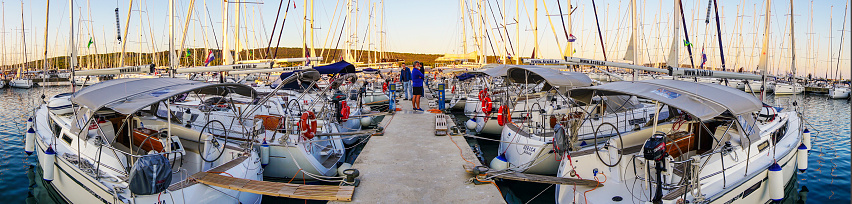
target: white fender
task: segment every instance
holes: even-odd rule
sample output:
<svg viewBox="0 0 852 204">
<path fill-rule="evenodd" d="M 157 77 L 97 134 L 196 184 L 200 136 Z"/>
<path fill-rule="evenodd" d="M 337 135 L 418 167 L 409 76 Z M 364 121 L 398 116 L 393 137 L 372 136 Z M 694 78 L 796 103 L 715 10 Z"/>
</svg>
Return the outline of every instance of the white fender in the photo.
<svg viewBox="0 0 852 204">
<path fill-rule="evenodd" d="M 808 149 L 805 144 L 800 144 L 797 150 L 797 162 L 798 170 L 803 173 L 808 167 Z"/>
<path fill-rule="evenodd" d="M 261 145 L 260 149 L 261 165 L 262 167 L 266 167 L 269 163 L 269 146 L 266 140 L 267 139 L 264 139 Z"/>
<path fill-rule="evenodd" d="M 25 134 L 25 153 L 26 151 L 27 155 L 31 155 L 34 151 L 35 141 L 35 132 L 33 128 L 31 127 L 30 127 Z"/>
<path fill-rule="evenodd" d="M 48 148 L 45 152 L 44 160 L 42 163 L 43 175 L 43 179 L 48 182 L 50 182 L 54 180 L 54 171 L 55 163 L 54 165 L 56 153 L 53 149 L 52 147 L 48 147 Z"/>
<path fill-rule="evenodd" d="M 812 149 L 811 142 L 811 135 L 810 131 L 806 128 L 803 132 L 802 134 L 803 138 L 803 143 L 806 147 L 808 151 L 809 150 Z"/>
<path fill-rule="evenodd" d="M 769 191 L 769 197 L 774 201 L 781 201 L 784 197 L 784 185 L 782 168 L 776 163 L 773 163 L 769 168 L 767 185 L 766 185 Z"/>
</svg>

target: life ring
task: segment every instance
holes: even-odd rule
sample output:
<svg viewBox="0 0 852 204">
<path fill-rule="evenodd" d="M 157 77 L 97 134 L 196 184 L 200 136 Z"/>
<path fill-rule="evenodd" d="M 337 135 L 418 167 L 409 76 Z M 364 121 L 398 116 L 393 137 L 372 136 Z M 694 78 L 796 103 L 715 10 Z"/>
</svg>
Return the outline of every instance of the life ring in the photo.
<svg viewBox="0 0 852 204">
<path fill-rule="evenodd" d="M 504 126 L 506 124 L 511 120 L 511 114 L 509 109 L 505 105 L 501 105 L 498 110 L 498 123 L 500 126 Z"/>
<path fill-rule="evenodd" d="M 317 130 L 317 124 L 315 114 L 310 111 L 306 111 L 308 112 L 303 113 L 298 124 L 303 137 L 308 140 L 313 138 L 314 137 Z"/>
<path fill-rule="evenodd" d="M 481 108 L 483 112 L 484 113 L 488 114 L 489 113 L 492 111 L 492 102 L 490 98 L 491 97 L 485 96 L 484 100 L 482 100 L 481 104 Z"/>
<path fill-rule="evenodd" d="M 488 95 L 487 88 L 483 88 L 485 89 L 479 91 L 478 95 L 478 99 L 481 101 L 483 101 L 487 96 L 488 98 Z"/>
<path fill-rule="evenodd" d="M 341 102 L 340 108 L 341 106 L 340 114 L 341 112 L 341 118 L 344 119 L 348 119 L 350 114 L 350 108 L 347 104 L 346 101 L 341 101 L 340 104 Z"/>
</svg>

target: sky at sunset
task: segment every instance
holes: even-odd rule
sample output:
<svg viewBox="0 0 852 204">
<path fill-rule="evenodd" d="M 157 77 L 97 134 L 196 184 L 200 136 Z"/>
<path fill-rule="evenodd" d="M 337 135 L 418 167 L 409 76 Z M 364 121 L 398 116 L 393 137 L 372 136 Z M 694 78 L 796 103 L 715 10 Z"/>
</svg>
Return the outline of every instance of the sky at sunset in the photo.
<svg viewBox="0 0 852 204">
<path fill-rule="evenodd" d="M 358 39 L 355 48 L 379 50 L 381 45 L 379 35 L 384 34 L 385 51 L 438 54 L 463 52 L 461 10 L 461 0 L 371 0 L 358 0 L 357 28 L 351 28 Z M 850 79 L 850 53 L 851 47 L 849 1 L 822 0 L 818 1 L 793 0 L 794 30 L 797 74 L 801 76 L 811 73 L 819 77 L 830 76 L 838 67 L 844 79 Z M 567 43 L 558 6 L 562 6 L 562 13 L 568 14 L 567 1 L 538 0 L 538 14 L 534 10 L 535 1 L 520 1 L 506 0 L 474 1 L 466 0 L 467 7 L 477 19 L 476 3 L 485 5 L 484 22 L 490 39 L 485 40 L 488 55 L 500 55 L 504 49 L 503 37 L 507 32 L 513 46 L 521 51 L 515 55 L 530 57 L 534 46 L 534 16 L 538 16 L 539 58 L 559 58 Z M 45 0 L 23 1 L 16 1 L 4 0 L 2 10 L 3 36 L 0 64 L 10 64 L 23 62 L 23 46 L 27 46 L 27 60 L 43 58 L 44 49 L 45 16 L 48 15 L 48 56 L 68 55 L 69 17 L 69 1 L 51 0 L 48 14 Z M 763 36 L 765 1 L 718 1 L 726 68 L 752 70 L 756 65 Z M 126 24 L 129 0 L 74 0 L 76 42 L 80 55 L 121 51 L 116 39 L 116 8 L 118 8 L 122 32 Z M 675 0 L 637 0 L 640 23 L 640 63 L 663 62 L 668 55 L 672 37 L 672 23 L 682 23 L 680 18 L 673 18 Z M 164 51 L 168 46 L 168 0 L 134 0 L 126 42 L 128 51 L 139 52 Z M 241 6 L 242 30 L 240 41 L 246 48 L 267 47 L 280 0 L 241 0 L 242 3 L 231 3 L 229 41 L 234 49 L 234 7 Z M 715 13 L 711 11 L 709 24 L 705 24 L 708 14 L 708 0 L 683 0 L 684 14 L 696 64 L 700 64 L 702 48 L 708 59 L 706 66 L 721 67 L 721 58 L 716 31 Z M 622 61 L 632 31 L 630 1 L 595 0 L 608 61 Z M 186 37 L 186 48 L 222 47 L 222 1 L 196 0 Z M 769 63 L 771 72 L 782 74 L 790 72 L 790 1 L 775 0 L 771 2 Z M 317 48 L 343 48 L 346 35 L 340 38 L 346 0 L 314 0 L 314 43 Z M 574 10 L 570 17 L 573 22 L 569 32 L 578 39 L 573 44 L 576 57 L 603 59 L 591 0 L 570 0 Z M 284 0 L 278 23 L 278 30 L 289 6 L 281 43 L 282 47 L 302 47 L 306 0 Z M 183 36 L 183 28 L 190 0 L 176 0 L 175 40 L 178 44 Z M 476 49 L 472 26 L 480 25 L 466 20 L 468 52 Z M 680 46 L 679 63 L 691 64 L 683 42 L 678 42 Z M 21 39 L 23 14 L 26 39 Z M 92 48 L 86 48 L 90 37 L 95 42 Z M 355 25 L 354 18 L 345 23 Z M 516 29 L 520 29 L 520 36 L 516 36 Z M 503 27 L 504 16 L 508 25 Z M 683 39 L 683 29 L 678 34 Z M 516 7 L 520 16 L 516 19 Z"/>
</svg>

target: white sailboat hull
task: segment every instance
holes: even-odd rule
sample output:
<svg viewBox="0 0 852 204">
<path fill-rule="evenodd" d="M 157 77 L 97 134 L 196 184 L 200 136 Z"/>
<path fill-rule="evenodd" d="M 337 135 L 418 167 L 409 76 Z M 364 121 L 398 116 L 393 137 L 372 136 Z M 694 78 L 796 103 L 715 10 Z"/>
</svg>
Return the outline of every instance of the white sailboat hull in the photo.
<svg viewBox="0 0 852 204">
<path fill-rule="evenodd" d="M 833 88 L 829 89 L 829 93 L 828 96 L 833 99 L 840 99 L 849 98 L 850 93 L 850 89 L 849 88 L 841 87 L 835 87 L 837 88 Z"/>
<path fill-rule="evenodd" d="M 9 82 L 10 87 L 17 88 L 23 88 L 25 89 L 32 88 L 34 85 L 33 81 L 29 79 L 14 79 Z"/>
</svg>

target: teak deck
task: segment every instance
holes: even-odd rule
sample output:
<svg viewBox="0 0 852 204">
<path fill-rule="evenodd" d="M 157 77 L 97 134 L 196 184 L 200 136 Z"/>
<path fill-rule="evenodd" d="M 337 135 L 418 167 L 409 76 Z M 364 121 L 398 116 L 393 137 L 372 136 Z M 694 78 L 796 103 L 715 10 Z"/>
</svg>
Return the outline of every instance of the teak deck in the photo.
<svg viewBox="0 0 852 204">
<path fill-rule="evenodd" d="M 509 170 L 496 170 L 490 169 L 486 172 L 486 176 L 494 175 L 498 178 L 521 181 L 530 182 L 551 184 L 562 185 L 575 185 L 593 187 L 602 187 L 603 184 L 593 180 L 583 179 L 568 178 L 564 178 L 552 176 L 548 176 L 532 174 L 528 174 L 517 172 L 513 172 Z M 463 168 L 469 173 L 473 173 L 473 167 L 467 163 Z"/>
<path fill-rule="evenodd" d="M 355 187 L 351 186 L 310 185 L 284 183 L 278 182 L 260 181 L 245 179 L 234 178 L 213 173 L 202 172 L 191 176 L 197 181 L 204 184 L 233 190 L 271 196 L 302 199 L 320 200 L 351 201 Z"/>
</svg>

